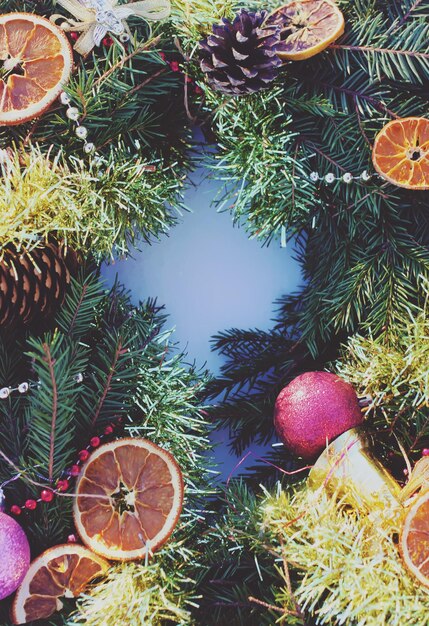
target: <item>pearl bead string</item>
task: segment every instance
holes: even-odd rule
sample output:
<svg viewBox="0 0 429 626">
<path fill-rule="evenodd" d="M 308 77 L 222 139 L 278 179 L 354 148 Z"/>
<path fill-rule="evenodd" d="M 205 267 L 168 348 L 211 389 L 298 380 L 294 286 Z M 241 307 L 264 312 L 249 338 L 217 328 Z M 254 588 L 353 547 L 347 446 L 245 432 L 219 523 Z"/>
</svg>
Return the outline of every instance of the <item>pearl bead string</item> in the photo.
<svg viewBox="0 0 429 626">
<path fill-rule="evenodd" d="M 94 153 L 96 148 L 94 143 L 87 141 L 88 134 L 88 130 L 85 126 L 80 123 L 80 114 L 79 109 L 71 104 L 71 97 L 65 92 L 60 93 L 60 100 L 63 105 L 67 107 L 66 114 L 67 118 L 72 121 L 76 123 L 76 127 L 75 132 L 76 136 L 84 142 L 83 149 L 86 154 L 90 154 Z"/>
<path fill-rule="evenodd" d="M 318 172 L 314 171 L 310 173 L 309 177 L 310 181 L 315 182 L 324 182 L 328 184 L 331 184 L 337 181 L 342 182 L 346 184 L 350 184 L 354 181 L 369 182 L 372 178 L 376 177 L 381 178 L 378 174 L 374 173 L 370 173 L 365 169 L 360 175 L 356 176 L 348 172 L 338 177 L 331 172 L 321 176 Z"/>
<path fill-rule="evenodd" d="M 28 393 L 32 389 L 36 389 L 41 387 L 42 383 L 39 381 L 33 382 L 35 381 L 21 382 L 17 387 L 6 386 L 0 389 L 0 400 L 7 400 L 13 392 L 18 392 L 22 395 Z M 73 376 L 73 380 L 78 384 L 82 383 L 84 379 L 84 376 L 81 372 Z"/>
</svg>

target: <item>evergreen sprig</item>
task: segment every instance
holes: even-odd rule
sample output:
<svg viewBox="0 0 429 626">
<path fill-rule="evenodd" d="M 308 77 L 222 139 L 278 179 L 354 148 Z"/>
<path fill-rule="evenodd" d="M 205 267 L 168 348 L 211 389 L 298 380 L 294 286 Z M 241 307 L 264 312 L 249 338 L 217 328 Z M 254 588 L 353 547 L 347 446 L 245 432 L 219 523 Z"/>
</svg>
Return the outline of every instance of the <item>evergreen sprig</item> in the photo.
<svg viewBox="0 0 429 626">
<path fill-rule="evenodd" d="M 170 331 L 164 329 L 166 318 L 161 308 L 153 300 L 133 307 L 127 292 L 118 284 L 107 291 L 96 275 L 83 274 L 81 278 L 72 282 L 71 290 L 51 332 L 40 336 L 17 337 L 3 331 L 0 338 L 0 387 L 32 381 L 31 389 L 24 395 L 14 392 L 0 403 L 0 423 L 4 436 L 0 445 L 0 476 L 3 482 L 15 478 L 5 486 L 7 504 L 23 504 L 27 498 L 37 499 L 42 488 L 55 488 L 57 481 L 78 457 L 78 452 L 88 445 L 89 438 L 103 433 L 105 425 L 122 418 L 122 428 L 117 429 L 116 436 L 146 437 L 170 451 L 181 467 L 186 485 L 184 510 L 173 538 L 156 556 L 152 570 L 146 572 L 144 563 L 135 565 L 133 572 L 117 567 L 111 577 L 124 582 L 117 587 L 118 594 L 135 585 L 148 600 L 148 623 L 159 623 L 160 616 L 180 615 L 181 623 L 191 623 L 190 612 L 199 602 L 195 581 L 203 567 L 198 540 L 214 491 L 210 484 L 214 474 L 210 459 L 209 426 L 202 401 L 207 375 L 186 364 L 184 356 L 175 350 Z M 65 542 L 74 529 L 71 507 L 72 497 L 59 493 L 50 504 L 39 503 L 35 511 L 24 511 L 19 519 L 28 534 L 35 556 L 47 547 Z M 51 619 L 52 624 L 75 623 L 74 604 L 68 604 L 64 614 Z M 89 607 L 79 615 L 78 624 L 93 624 Z M 0 604 L 1 624 L 8 624 L 8 602 Z M 123 596 L 117 607 L 126 605 L 128 599 Z M 152 585 L 158 585 L 158 592 L 151 594 Z"/>
<path fill-rule="evenodd" d="M 225 181 L 225 190 L 219 199 L 220 207 L 231 211 L 235 220 L 245 222 L 252 236 L 268 241 L 281 237 L 284 241 L 299 232 L 298 254 L 303 267 L 306 286 L 302 293 L 299 325 L 303 340 L 315 358 L 339 334 L 352 332 L 363 325 L 377 332 L 406 318 L 409 302 L 417 304 L 421 276 L 428 276 L 428 247 L 427 192 L 403 190 L 383 182 L 376 176 L 368 182 L 356 180 L 350 185 L 339 181 L 332 184 L 310 182 L 310 172 L 318 172 L 322 178 L 331 171 L 337 178 L 348 172 L 357 178 L 365 170 L 372 172 L 371 149 L 376 134 L 389 120 L 404 116 L 427 116 L 427 85 L 429 73 L 428 2 L 385 2 L 374 0 L 340 1 L 346 23 L 345 34 L 324 52 L 304 61 L 286 63 L 274 87 L 246 98 L 228 98 L 206 85 L 198 67 L 197 41 L 223 16 L 230 18 L 237 9 L 236 3 L 228 2 L 223 8 L 201 0 L 194 13 L 187 3 L 177 2 L 176 25 L 188 54 L 188 72 L 199 79 L 205 93 L 204 110 L 211 119 L 219 150 L 212 159 L 215 178 Z M 241 6 L 267 9 L 267 4 L 242 2 Z M 275 9 L 278 3 L 269 2 L 268 8 Z"/>
<path fill-rule="evenodd" d="M 63 159 L 62 184 L 55 183 L 44 173 L 45 179 L 38 180 L 49 210 L 36 212 L 22 220 L 21 201 L 28 201 L 17 185 L 13 199 L 8 198 L 8 231 L 0 230 L 0 247 L 5 246 L 9 240 L 19 244 L 34 245 L 48 233 L 67 240 L 71 245 L 100 257 L 125 254 L 141 239 L 148 240 L 166 233 L 183 208 L 182 196 L 185 176 L 191 167 L 190 134 L 184 99 L 185 77 L 171 69 L 167 59 L 175 60 L 179 55 L 170 38 L 168 21 L 151 25 L 141 20 L 130 19 L 133 36 L 125 46 L 116 40 L 98 47 L 85 59 L 76 54 L 74 71 L 65 89 L 80 114 L 79 123 L 88 129 L 88 142 L 95 144 L 96 153 L 88 155 L 83 151 L 83 142 L 76 137 L 76 123 L 66 117 L 66 107 L 58 101 L 40 117 L 28 123 L 0 128 L 0 149 L 14 150 L 18 163 L 30 159 L 35 149 L 42 152 L 54 164 L 51 178 L 55 178 L 57 154 Z M 17 2 L 13 0 L 3 0 L 2 12 L 29 11 L 48 18 L 63 11 L 53 0 Z M 22 178 L 29 175 L 24 166 Z"/>
</svg>

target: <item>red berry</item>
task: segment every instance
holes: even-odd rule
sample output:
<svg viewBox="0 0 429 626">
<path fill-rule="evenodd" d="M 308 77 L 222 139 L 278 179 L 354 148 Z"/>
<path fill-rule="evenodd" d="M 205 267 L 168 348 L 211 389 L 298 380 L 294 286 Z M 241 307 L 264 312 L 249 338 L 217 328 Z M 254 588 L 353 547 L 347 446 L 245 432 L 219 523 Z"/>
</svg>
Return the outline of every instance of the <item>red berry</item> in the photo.
<svg viewBox="0 0 429 626">
<path fill-rule="evenodd" d="M 88 450 L 84 449 L 80 451 L 78 456 L 80 461 L 84 462 L 89 458 L 90 454 Z"/>
<path fill-rule="evenodd" d="M 106 36 L 102 41 L 102 44 L 107 47 L 111 47 L 113 44 L 113 40 L 110 36 Z"/>
<path fill-rule="evenodd" d="M 54 495 L 53 491 L 49 489 L 45 489 L 44 491 L 43 489 L 40 495 L 42 501 L 45 502 L 50 502 L 53 500 L 54 496 Z"/>
<path fill-rule="evenodd" d="M 70 469 L 70 475 L 73 477 L 77 477 L 80 473 L 80 467 L 77 465 L 73 465 Z"/>
<path fill-rule="evenodd" d="M 185 77 L 185 82 L 188 83 L 192 83 L 193 81 L 191 77 L 187 75 Z"/>
<path fill-rule="evenodd" d="M 71 31 L 70 36 L 73 41 L 77 41 L 78 37 L 79 39 L 79 34 L 76 32 L 72 32 Z"/>
<path fill-rule="evenodd" d="M 17 505 L 12 505 L 10 511 L 11 509 L 11 513 L 15 515 L 20 515 L 22 511 L 21 507 L 20 507 Z"/>
<path fill-rule="evenodd" d="M 161 59 L 165 61 L 166 59 L 166 54 L 163 52 L 159 52 L 159 57 L 160 55 Z"/>
<path fill-rule="evenodd" d="M 111 426 L 107 426 L 104 431 L 105 436 L 106 435 L 109 435 L 113 433 L 113 427 Z"/>
<path fill-rule="evenodd" d="M 37 506 L 37 502 L 33 499 L 27 499 L 25 503 L 25 508 L 29 510 L 35 510 Z"/>
<path fill-rule="evenodd" d="M 180 70 L 179 63 L 177 61 L 173 61 L 169 63 L 171 70 L 174 72 L 179 72 Z"/>
<path fill-rule="evenodd" d="M 67 539 L 67 542 L 70 543 L 75 543 L 77 542 L 77 538 L 75 534 L 70 534 Z"/>
<path fill-rule="evenodd" d="M 61 492 L 68 490 L 69 484 L 68 480 L 64 479 L 63 480 L 59 480 L 57 483 L 57 490 Z"/>
<path fill-rule="evenodd" d="M 197 85 L 195 88 L 195 93 L 199 94 L 203 94 L 203 91 L 201 87 Z"/>
<path fill-rule="evenodd" d="M 100 438 L 96 436 L 90 439 L 90 445 L 95 448 L 99 446 L 100 444 Z"/>
<path fill-rule="evenodd" d="M 425 456 L 429 456 L 429 450 L 428 448 L 424 448 L 422 451 L 422 455 Z"/>
</svg>

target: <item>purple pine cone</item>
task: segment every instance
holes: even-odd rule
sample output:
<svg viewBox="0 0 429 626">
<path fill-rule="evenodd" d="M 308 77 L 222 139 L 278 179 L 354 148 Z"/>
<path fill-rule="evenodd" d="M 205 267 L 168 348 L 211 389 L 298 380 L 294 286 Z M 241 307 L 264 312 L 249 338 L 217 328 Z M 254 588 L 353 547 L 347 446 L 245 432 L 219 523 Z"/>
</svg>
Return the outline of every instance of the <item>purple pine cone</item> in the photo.
<svg viewBox="0 0 429 626">
<path fill-rule="evenodd" d="M 213 88 L 226 94 L 235 96 L 251 94 L 268 87 L 271 82 L 276 78 L 279 67 L 282 63 L 276 52 L 280 42 L 280 29 L 275 25 L 265 26 L 265 22 L 267 15 L 267 11 L 251 12 L 241 10 L 232 23 L 228 19 L 223 19 L 223 24 L 213 25 L 213 33 L 205 40 L 200 43 L 201 61 L 201 68 L 206 75 L 209 83 Z"/>
</svg>

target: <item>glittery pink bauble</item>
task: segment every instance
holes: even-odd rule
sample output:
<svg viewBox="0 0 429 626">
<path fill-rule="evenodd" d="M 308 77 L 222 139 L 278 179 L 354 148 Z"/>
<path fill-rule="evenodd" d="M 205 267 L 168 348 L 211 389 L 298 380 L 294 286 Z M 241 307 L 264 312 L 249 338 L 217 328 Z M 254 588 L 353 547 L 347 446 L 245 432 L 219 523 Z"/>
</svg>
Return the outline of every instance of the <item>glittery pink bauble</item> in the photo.
<svg viewBox="0 0 429 626">
<path fill-rule="evenodd" d="M 327 372 L 316 372 L 305 373 L 297 377 L 281 391 L 276 401 L 274 419 L 275 428 L 281 440 L 293 453 L 307 460 L 313 459 L 324 450 L 327 441 L 331 441 L 346 431 L 362 423 L 363 417 L 354 388 L 338 376 Z"/>
<path fill-rule="evenodd" d="M 28 541 L 24 531 L 16 521 L 5 513 L 0 512 L 0 600 L 12 594 L 18 587 L 22 581 L 29 567 L 30 561 L 30 549 Z"/>
</svg>

